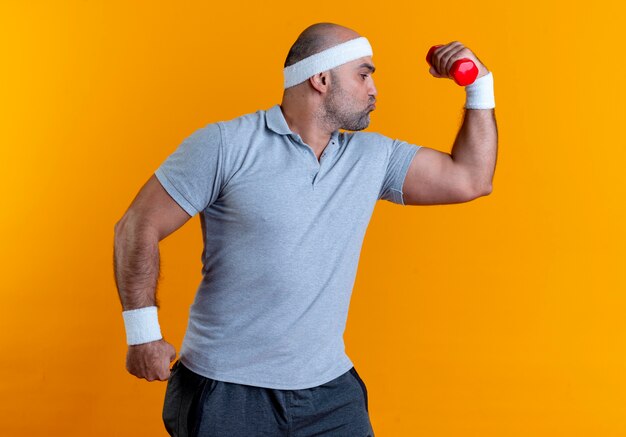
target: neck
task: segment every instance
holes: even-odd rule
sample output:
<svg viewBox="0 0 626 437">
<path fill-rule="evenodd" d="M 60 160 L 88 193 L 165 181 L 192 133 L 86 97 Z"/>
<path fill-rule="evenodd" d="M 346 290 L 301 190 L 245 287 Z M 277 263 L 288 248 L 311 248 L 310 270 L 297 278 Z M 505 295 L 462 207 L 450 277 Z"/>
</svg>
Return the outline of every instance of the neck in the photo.
<svg viewBox="0 0 626 437">
<path fill-rule="evenodd" d="M 333 133 L 338 128 L 331 126 L 327 126 L 319 115 L 319 107 L 309 103 L 299 104 L 294 104 L 287 99 L 284 99 L 280 106 L 284 117 L 291 131 L 298 134 L 306 144 L 310 146 L 318 156 L 319 156 L 328 143 Z"/>
</svg>

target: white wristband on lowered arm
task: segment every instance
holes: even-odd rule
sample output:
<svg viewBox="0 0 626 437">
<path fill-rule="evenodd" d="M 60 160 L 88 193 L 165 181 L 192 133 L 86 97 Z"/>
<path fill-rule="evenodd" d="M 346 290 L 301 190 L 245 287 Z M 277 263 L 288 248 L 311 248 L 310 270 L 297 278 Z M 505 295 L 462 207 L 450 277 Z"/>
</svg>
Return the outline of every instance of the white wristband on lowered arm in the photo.
<svg viewBox="0 0 626 437">
<path fill-rule="evenodd" d="M 465 86 L 466 96 L 466 100 L 465 109 L 488 109 L 495 108 L 495 101 L 493 80 L 493 76 L 491 72 L 474 81 L 472 84 Z"/>
<path fill-rule="evenodd" d="M 157 306 L 150 306 L 122 312 L 125 326 L 128 345 L 133 345 L 146 343 L 162 339 L 160 327 L 158 320 L 157 310 Z"/>
</svg>

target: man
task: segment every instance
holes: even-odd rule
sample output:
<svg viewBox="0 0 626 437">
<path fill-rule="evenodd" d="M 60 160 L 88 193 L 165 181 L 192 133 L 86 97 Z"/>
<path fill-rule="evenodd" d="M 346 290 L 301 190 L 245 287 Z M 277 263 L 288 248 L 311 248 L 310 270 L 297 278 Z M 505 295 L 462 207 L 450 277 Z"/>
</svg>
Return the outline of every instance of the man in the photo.
<svg viewBox="0 0 626 437">
<path fill-rule="evenodd" d="M 450 154 L 388 138 L 378 133 L 358 132 L 367 127 L 378 94 L 371 75 L 375 71 L 370 43 L 353 30 L 331 23 L 317 23 L 304 30 L 292 47 L 285 62 L 285 89 L 281 105 L 230 120 L 209 124 L 186 139 L 145 184 L 115 228 L 114 266 L 129 345 L 126 364 L 128 372 L 147 381 L 168 380 L 162 418 L 169 433 L 175 436 L 374 436 L 368 412 L 367 388 L 344 351 L 343 334 L 362 241 L 376 201 L 382 199 L 403 205 L 443 204 L 465 202 L 490 193 L 496 159 L 497 139 L 491 74 L 471 51 L 457 41 L 436 49 L 429 72 L 436 78 L 450 78 L 451 65 L 459 58 L 471 58 L 479 69 L 477 81 L 467 88 L 466 115 Z M 176 356 L 175 348 L 162 338 L 157 317 L 156 287 L 159 270 L 158 243 L 195 215 L 199 213 L 204 240 L 202 280 L 193 303 L 179 360 L 169 369 Z"/>
</svg>

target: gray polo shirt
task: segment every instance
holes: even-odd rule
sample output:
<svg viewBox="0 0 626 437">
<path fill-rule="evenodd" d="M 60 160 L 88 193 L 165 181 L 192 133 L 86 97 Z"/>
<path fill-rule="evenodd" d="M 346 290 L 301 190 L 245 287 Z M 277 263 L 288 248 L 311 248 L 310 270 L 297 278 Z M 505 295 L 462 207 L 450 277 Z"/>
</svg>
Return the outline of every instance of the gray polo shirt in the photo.
<svg viewBox="0 0 626 437">
<path fill-rule="evenodd" d="M 302 389 L 321 385 L 341 375 L 354 366 L 344 349 L 343 336 L 363 238 L 377 200 L 382 199 L 403 205 L 402 186 L 410 162 L 420 147 L 373 132 L 334 132 L 319 161 L 311 148 L 289 129 L 279 104 L 268 109 L 209 124 L 187 137 L 156 171 L 155 175 L 174 200 L 192 216 L 199 214 L 204 241 L 202 279 L 190 310 L 188 324 L 180 353 L 182 363 L 198 374 L 221 381 L 279 389 Z"/>
</svg>

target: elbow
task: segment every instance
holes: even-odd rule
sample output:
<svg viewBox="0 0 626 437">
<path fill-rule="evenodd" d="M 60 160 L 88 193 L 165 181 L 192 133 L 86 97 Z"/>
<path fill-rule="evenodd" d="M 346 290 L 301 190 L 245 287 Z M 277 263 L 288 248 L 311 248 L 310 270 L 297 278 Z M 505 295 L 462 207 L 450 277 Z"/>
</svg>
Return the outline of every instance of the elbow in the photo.
<svg viewBox="0 0 626 437">
<path fill-rule="evenodd" d="M 492 185 L 490 184 L 488 185 L 482 185 L 474 189 L 472 198 L 477 198 L 485 196 L 488 196 L 492 191 Z"/>
<path fill-rule="evenodd" d="M 115 223 L 114 228 L 114 234 L 118 234 L 122 229 L 126 220 L 127 215 L 125 214 L 122 218 Z"/>
<path fill-rule="evenodd" d="M 124 220 L 119 220 L 119 221 L 115 223 L 114 228 L 113 241 L 114 239 L 114 246 L 116 246 L 122 244 L 123 239 L 124 227 Z"/>
<path fill-rule="evenodd" d="M 136 229 L 133 222 L 129 220 L 128 214 L 124 214 L 124 216 L 115 223 L 114 228 L 114 236 L 115 240 L 120 240 L 118 239 L 124 238 L 123 235 L 129 232 L 135 233 Z"/>
<path fill-rule="evenodd" d="M 470 200 L 480 197 L 487 196 L 491 193 L 493 188 L 492 180 L 489 178 L 485 178 L 477 176 L 475 177 L 470 177 L 469 174 L 464 184 L 465 189 L 464 190 L 470 198 Z"/>
<path fill-rule="evenodd" d="M 136 216 L 131 213 L 126 213 L 114 226 L 114 238 L 116 242 L 125 239 L 146 238 L 151 241 L 155 239 L 157 243 L 160 241 L 157 230 L 147 222 Z"/>
</svg>

